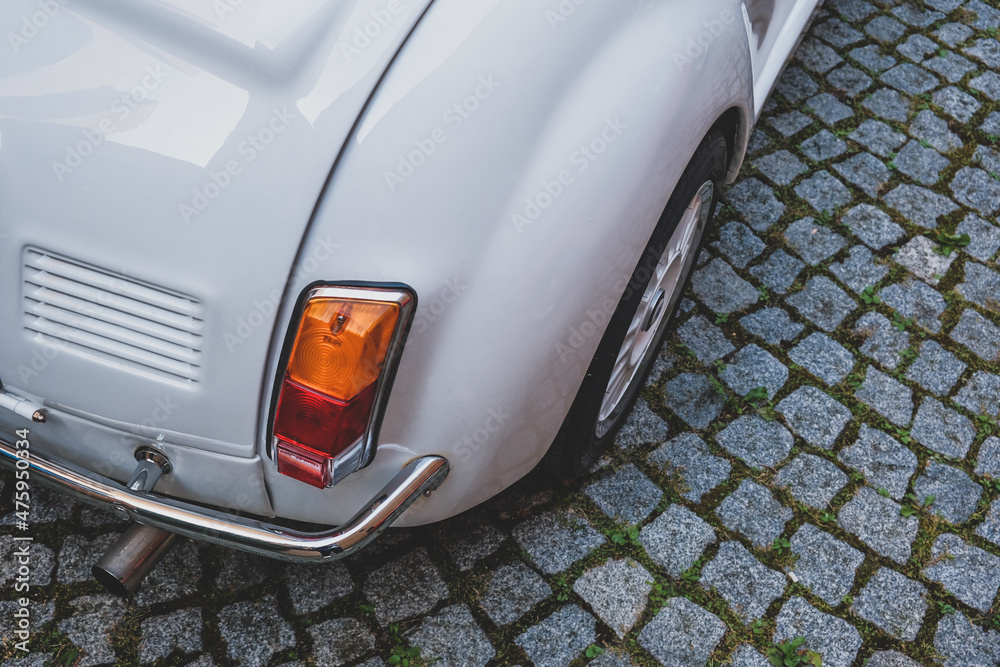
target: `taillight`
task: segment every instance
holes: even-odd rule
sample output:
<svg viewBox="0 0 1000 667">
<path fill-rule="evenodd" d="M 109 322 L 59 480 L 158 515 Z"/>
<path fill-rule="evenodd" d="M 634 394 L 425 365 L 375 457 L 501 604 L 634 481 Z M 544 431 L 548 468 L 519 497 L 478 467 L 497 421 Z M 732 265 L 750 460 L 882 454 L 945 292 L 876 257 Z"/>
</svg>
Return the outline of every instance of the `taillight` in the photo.
<svg viewBox="0 0 1000 667">
<path fill-rule="evenodd" d="M 299 318 L 291 324 L 294 332 L 286 344 L 287 362 L 282 372 L 272 426 L 274 452 L 279 472 L 320 488 L 330 487 L 371 461 L 377 441 L 378 429 L 404 336 L 410 320 L 414 299 L 409 291 L 396 288 L 331 286 L 310 289 L 298 310 Z"/>
</svg>

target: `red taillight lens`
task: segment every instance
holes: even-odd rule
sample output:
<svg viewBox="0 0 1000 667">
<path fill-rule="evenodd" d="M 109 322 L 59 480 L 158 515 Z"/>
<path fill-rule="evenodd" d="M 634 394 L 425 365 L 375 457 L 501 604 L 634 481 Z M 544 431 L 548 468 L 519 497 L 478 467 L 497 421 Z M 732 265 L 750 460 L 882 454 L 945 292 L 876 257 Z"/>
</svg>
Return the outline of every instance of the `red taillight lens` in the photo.
<svg viewBox="0 0 1000 667">
<path fill-rule="evenodd" d="M 328 464 L 328 459 L 320 456 L 312 456 L 296 447 L 278 439 L 276 455 L 278 468 L 280 473 L 319 488 L 324 488 L 329 485 Z"/>
<path fill-rule="evenodd" d="M 314 289 L 308 295 L 293 339 L 286 369 L 280 386 L 273 426 L 275 449 L 279 472 L 321 488 L 332 485 L 364 463 L 374 445 L 379 394 L 387 389 L 387 378 L 391 379 L 390 351 L 408 322 L 412 299 L 406 292 L 369 288 L 331 287 Z"/>
<path fill-rule="evenodd" d="M 281 391 L 275 423 L 275 434 L 291 444 L 311 450 L 314 454 L 331 457 L 341 454 L 363 436 L 371 410 L 374 396 L 374 382 L 350 401 L 343 402 L 301 386 L 290 379 L 286 379 Z"/>
</svg>

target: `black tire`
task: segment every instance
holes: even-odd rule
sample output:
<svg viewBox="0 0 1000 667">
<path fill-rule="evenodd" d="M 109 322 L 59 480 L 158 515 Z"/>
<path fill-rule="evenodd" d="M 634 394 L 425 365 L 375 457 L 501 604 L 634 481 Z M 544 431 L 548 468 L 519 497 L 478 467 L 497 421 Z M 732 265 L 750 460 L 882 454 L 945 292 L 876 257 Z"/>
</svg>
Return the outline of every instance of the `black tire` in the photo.
<svg viewBox="0 0 1000 667">
<path fill-rule="evenodd" d="M 567 480 L 578 477 L 590 468 L 613 441 L 635 403 L 646 380 L 687 285 L 713 215 L 721 181 L 727 166 L 727 143 L 719 131 L 713 130 L 703 140 L 681 177 L 667 205 L 612 317 L 567 416 L 543 461 L 544 468 L 550 474 Z M 679 281 L 668 302 L 663 298 L 663 316 L 652 335 L 651 342 L 619 401 L 603 405 L 617 358 L 657 266 L 689 206 L 707 183 L 712 183 L 712 194 L 707 213 L 691 236 L 690 249 L 683 260 Z M 611 405 L 615 406 L 604 419 L 600 419 L 602 407 L 609 410 Z"/>
</svg>

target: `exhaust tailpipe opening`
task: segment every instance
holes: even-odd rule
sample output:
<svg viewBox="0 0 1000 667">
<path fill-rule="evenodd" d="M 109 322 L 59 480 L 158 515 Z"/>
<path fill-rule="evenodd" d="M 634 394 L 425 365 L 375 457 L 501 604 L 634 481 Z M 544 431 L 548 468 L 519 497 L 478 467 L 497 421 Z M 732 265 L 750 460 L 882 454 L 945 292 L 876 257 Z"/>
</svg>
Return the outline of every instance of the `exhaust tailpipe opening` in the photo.
<svg viewBox="0 0 1000 667">
<path fill-rule="evenodd" d="M 177 537 L 175 533 L 142 524 L 133 523 L 108 550 L 92 568 L 92 573 L 96 580 L 111 593 L 124 598 L 132 595 L 138 588 L 142 581 L 165 554 Z"/>
<path fill-rule="evenodd" d="M 136 591 L 142 581 L 159 561 L 176 539 L 177 534 L 158 528 L 134 522 L 104 554 L 91 570 L 96 580 L 110 592 L 121 597 L 129 597 Z M 151 491 L 162 475 L 171 473 L 172 464 L 163 453 L 153 447 L 145 446 L 137 449 L 134 455 L 138 463 L 127 485 L 133 491 L 147 493 Z"/>
</svg>

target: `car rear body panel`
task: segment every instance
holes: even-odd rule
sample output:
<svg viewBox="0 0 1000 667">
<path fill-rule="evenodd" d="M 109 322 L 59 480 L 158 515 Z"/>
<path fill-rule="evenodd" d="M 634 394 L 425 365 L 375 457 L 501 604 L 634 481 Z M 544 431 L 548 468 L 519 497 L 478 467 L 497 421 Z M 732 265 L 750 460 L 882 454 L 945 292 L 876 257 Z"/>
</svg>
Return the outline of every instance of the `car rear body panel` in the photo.
<svg viewBox="0 0 1000 667">
<path fill-rule="evenodd" d="M 71 423 L 83 442 L 95 442 L 94 449 L 59 452 L 87 465 L 110 464 L 117 479 L 130 473 L 133 442 L 151 440 L 205 454 L 200 462 L 217 455 L 257 466 L 257 426 L 263 375 L 281 296 L 299 250 L 316 277 L 326 276 L 336 261 L 337 239 L 326 234 L 314 247 L 302 248 L 303 234 L 343 144 L 378 81 L 429 0 L 335 0 L 208 3 L 179 0 L 52 3 L 44 26 L 27 34 L 0 63 L 0 380 L 9 391 L 39 397 L 50 409 L 49 433 Z M 4 25 L 16 25 L 40 11 L 38 3 L 16 1 L 3 5 Z M 213 503 L 233 494 L 222 485 L 196 498 Z M 196 492 L 183 483 L 175 490 L 188 498 Z"/>
<path fill-rule="evenodd" d="M 48 405 L 53 422 L 33 431 L 58 454 L 117 480 L 128 477 L 134 446 L 154 441 L 181 462 L 161 490 L 199 502 L 324 524 L 345 521 L 408 463 L 421 456 L 442 456 L 453 468 L 444 484 L 400 518 L 409 525 L 444 519 L 494 495 L 538 464 L 562 422 L 633 267 L 681 173 L 704 135 L 720 117 L 735 111 L 740 117 L 734 163 L 739 163 L 756 109 L 751 40 L 738 0 L 644 0 L 635 3 L 517 0 L 411 0 L 312 2 L 274 20 L 281 2 L 264 2 L 213 18 L 198 2 L 76 3 L 61 10 L 80 35 L 43 51 L 32 66 L 0 73 L 0 222 L 8 235 L 0 249 L 0 380 Z M 316 489 L 278 473 L 268 457 L 267 428 L 281 349 L 297 295 L 317 280 L 406 283 L 417 292 L 418 307 L 389 402 L 375 461 L 331 489 Z M 59 307 L 37 293 L 39 261 L 135 296 L 137 312 L 153 307 L 174 346 L 141 351 L 190 365 L 166 378 L 152 355 L 127 363 L 83 349 L 70 337 L 59 345 L 38 336 L 36 304 Z M 115 322 L 100 322 L 96 332 L 121 344 Z M 42 368 L 21 378 L 20 368 L 38 352 Z M 238 479 L 246 488 L 211 484 L 212 474 Z M 88 312 L 103 313 L 104 301 L 91 299 Z M 0 428 L 10 429 L 14 417 L 0 414 Z"/>
</svg>

